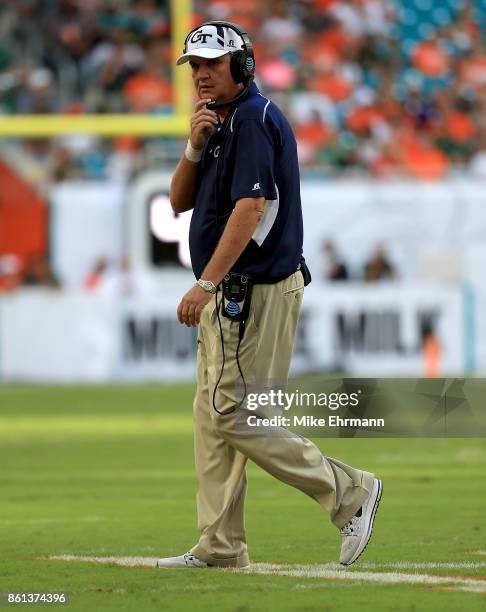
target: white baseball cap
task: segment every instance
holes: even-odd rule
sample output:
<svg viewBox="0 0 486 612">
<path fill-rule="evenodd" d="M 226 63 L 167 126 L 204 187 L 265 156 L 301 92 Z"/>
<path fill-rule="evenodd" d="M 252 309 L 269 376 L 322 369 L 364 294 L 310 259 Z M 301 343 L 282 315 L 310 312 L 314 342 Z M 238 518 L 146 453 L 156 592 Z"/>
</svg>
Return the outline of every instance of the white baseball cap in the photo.
<svg viewBox="0 0 486 612">
<path fill-rule="evenodd" d="M 242 39 L 237 32 L 230 28 L 218 25 L 204 25 L 190 32 L 186 42 L 185 52 L 177 59 L 176 64 L 180 65 L 188 61 L 191 56 L 195 56 L 210 59 L 216 58 L 235 51 L 244 49 L 244 44 Z"/>
</svg>

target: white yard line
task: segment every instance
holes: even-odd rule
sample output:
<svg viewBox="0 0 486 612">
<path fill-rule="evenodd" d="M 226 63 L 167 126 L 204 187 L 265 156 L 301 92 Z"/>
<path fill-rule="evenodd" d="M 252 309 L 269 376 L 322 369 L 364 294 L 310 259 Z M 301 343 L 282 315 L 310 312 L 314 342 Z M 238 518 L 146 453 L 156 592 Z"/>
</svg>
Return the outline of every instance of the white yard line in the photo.
<svg viewBox="0 0 486 612">
<path fill-rule="evenodd" d="M 415 573 L 366 571 L 360 571 L 367 569 L 443 569 L 481 569 L 486 568 L 486 563 L 480 562 L 462 562 L 458 563 L 440 562 L 435 563 L 429 562 L 423 563 L 400 562 L 387 564 L 369 563 L 359 564 L 359 570 L 351 570 L 334 563 L 315 565 L 287 565 L 264 563 L 253 563 L 244 573 L 253 573 L 294 577 L 321 578 L 329 580 L 356 581 L 383 584 L 411 584 L 426 585 L 456 590 L 482 593 L 486 593 L 486 577 L 447 576 Z M 64 554 L 60 555 L 40 558 L 44 560 L 77 561 L 135 567 L 151 567 L 155 569 L 157 558 L 152 557 L 125 557 L 113 556 L 101 557 Z M 242 570 L 230 569 L 227 571 L 238 572 Z"/>
<path fill-rule="evenodd" d="M 115 564 L 120 566 L 139 567 L 150 567 L 155 568 L 156 566 L 157 558 L 147 557 L 132 557 L 110 556 L 103 557 L 91 556 L 84 556 L 68 554 L 53 556 L 41 557 L 42 560 L 77 561 L 104 564 Z"/>
<path fill-rule="evenodd" d="M 393 572 L 371 572 L 350 570 L 343 568 L 337 570 L 337 564 L 313 565 L 281 565 L 261 563 L 251 565 L 250 572 L 295 577 L 308 577 L 338 580 L 353 580 L 372 583 L 389 584 L 416 584 L 457 588 L 478 592 L 486 592 L 486 579 L 482 578 L 450 576 L 441 576 L 428 574 Z"/>
<path fill-rule="evenodd" d="M 358 568 L 365 569 L 384 569 L 388 568 L 395 569 L 486 569 L 486 562 L 481 561 L 473 562 L 404 562 L 382 563 L 360 563 Z M 338 567 L 338 564 L 334 564 Z"/>
</svg>

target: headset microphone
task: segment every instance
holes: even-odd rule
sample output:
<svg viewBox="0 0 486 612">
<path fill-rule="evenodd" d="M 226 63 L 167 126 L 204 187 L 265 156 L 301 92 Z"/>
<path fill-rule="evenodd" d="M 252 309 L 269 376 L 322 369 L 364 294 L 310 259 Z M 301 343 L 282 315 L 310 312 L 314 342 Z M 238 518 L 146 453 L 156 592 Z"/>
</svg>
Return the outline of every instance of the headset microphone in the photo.
<svg viewBox="0 0 486 612">
<path fill-rule="evenodd" d="M 235 98 L 228 100 L 221 101 L 217 102 L 218 101 L 212 101 L 206 104 L 206 108 L 210 110 L 216 110 L 225 106 L 234 104 L 234 103 L 238 102 L 244 98 L 248 93 L 248 87 L 245 87 Z"/>
</svg>

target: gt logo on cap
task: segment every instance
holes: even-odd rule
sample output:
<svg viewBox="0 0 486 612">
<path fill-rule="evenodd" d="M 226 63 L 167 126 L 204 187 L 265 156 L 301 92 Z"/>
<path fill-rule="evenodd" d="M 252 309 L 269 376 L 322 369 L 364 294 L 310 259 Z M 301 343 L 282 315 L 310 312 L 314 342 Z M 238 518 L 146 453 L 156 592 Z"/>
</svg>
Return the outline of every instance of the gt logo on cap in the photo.
<svg viewBox="0 0 486 612">
<path fill-rule="evenodd" d="M 206 44 L 206 38 L 213 37 L 213 35 L 209 33 L 203 33 L 203 31 L 201 30 L 197 30 L 192 36 L 190 40 L 191 43 L 196 43 L 202 41 L 202 44 Z"/>
</svg>

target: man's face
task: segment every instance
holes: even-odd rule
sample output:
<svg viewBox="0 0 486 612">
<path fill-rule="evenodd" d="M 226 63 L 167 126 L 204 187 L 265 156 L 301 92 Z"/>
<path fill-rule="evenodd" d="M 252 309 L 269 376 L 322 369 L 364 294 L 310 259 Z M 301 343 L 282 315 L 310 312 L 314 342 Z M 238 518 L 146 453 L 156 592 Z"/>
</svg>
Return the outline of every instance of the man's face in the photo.
<svg viewBox="0 0 486 612">
<path fill-rule="evenodd" d="M 230 55 L 226 54 L 218 58 L 208 59 L 192 56 L 189 62 L 192 70 L 192 79 L 199 99 L 210 98 L 215 101 L 229 100 L 237 96 L 241 89 L 241 84 L 236 84 L 231 76 L 230 67 Z"/>
</svg>

